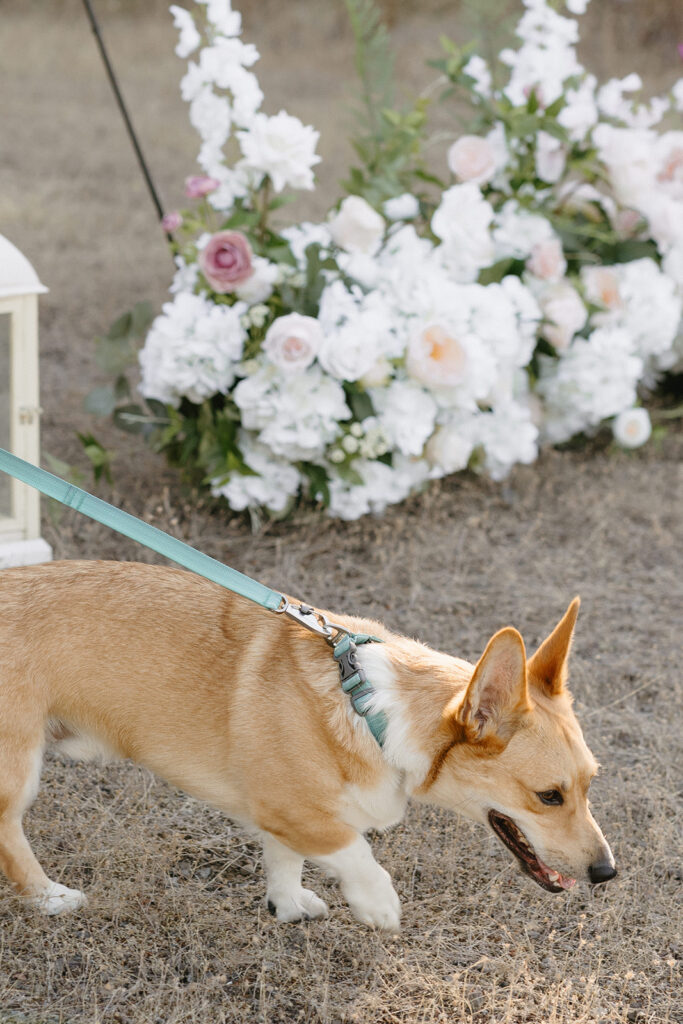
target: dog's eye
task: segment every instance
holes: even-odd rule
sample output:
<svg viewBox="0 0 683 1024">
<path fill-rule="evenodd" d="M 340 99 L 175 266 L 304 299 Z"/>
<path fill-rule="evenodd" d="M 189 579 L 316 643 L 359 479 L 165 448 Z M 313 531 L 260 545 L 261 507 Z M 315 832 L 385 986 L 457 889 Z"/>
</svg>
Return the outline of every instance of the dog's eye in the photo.
<svg viewBox="0 0 683 1024">
<path fill-rule="evenodd" d="M 562 805 L 564 801 L 561 792 L 555 789 L 536 793 L 543 804 L 550 805 Z"/>
</svg>

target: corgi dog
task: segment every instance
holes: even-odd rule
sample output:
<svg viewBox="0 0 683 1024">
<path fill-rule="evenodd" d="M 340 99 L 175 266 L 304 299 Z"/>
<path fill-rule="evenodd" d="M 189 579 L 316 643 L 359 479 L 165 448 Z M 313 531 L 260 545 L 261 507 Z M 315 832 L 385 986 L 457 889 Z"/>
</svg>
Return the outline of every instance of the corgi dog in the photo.
<svg viewBox="0 0 683 1024">
<path fill-rule="evenodd" d="M 396 932 L 400 923 L 400 904 L 389 874 L 377 863 L 363 834 L 369 827 L 383 829 L 400 821 L 410 798 L 458 811 L 490 828 L 511 853 L 522 871 L 548 892 L 560 893 L 581 880 L 600 884 L 617 874 L 612 853 L 589 808 L 588 790 L 598 765 L 585 744 L 566 685 L 569 649 L 579 606 L 578 598 L 529 660 L 521 635 L 510 626 L 494 634 L 476 665 L 392 633 L 377 621 L 336 616 L 345 628 L 381 639 L 358 647 L 356 657 L 373 689 L 372 710 L 384 714 L 387 732 L 381 747 L 342 689 L 338 666 L 327 643 L 284 615 L 275 615 L 207 580 L 182 570 L 134 563 L 68 561 L 0 571 L 0 866 L 16 891 L 47 915 L 76 909 L 86 901 L 83 893 L 50 880 L 34 856 L 22 828 L 22 815 L 37 793 L 44 749 L 52 744 L 71 757 L 128 757 L 258 833 L 263 845 L 267 905 L 280 922 L 323 917 L 329 911 L 324 901 L 300 883 L 306 858 L 337 878 L 352 912 L 364 924 Z"/>
</svg>

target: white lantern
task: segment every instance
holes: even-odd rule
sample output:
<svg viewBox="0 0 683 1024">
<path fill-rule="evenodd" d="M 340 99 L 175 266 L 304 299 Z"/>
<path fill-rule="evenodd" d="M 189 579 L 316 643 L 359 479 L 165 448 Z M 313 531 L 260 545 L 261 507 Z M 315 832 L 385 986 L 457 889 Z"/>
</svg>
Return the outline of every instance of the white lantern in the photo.
<svg viewBox="0 0 683 1024">
<path fill-rule="evenodd" d="M 34 464 L 40 462 L 39 431 L 38 320 L 37 295 L 47 292 L 27 258 L 4 237 L 0 235 L 0 447 Z M 0 569 L 50 560 L 52 556 L 51 548 L 40 536 L 40 493 L 0 471 Z"/>
</svg>

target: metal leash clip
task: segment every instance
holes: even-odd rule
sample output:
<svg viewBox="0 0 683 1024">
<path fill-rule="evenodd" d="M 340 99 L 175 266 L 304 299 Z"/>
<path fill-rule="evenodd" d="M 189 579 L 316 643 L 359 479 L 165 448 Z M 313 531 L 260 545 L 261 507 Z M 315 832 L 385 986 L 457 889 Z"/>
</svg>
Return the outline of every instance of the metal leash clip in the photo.
<svg viewBox="0 0 683 1024">
<path fill-rule="evenodd" d="M 338 643 L 343 636 L 352 634 L 350 630 L 339 624 L 332 622 L 322 613 L 303 603 L 292 605 L 283 597 L 283 604 L 274 611 L 278 614 L 284 614 L 298 622 L 310 631 L 322 637 L 333 647 Z"/>
</svg>

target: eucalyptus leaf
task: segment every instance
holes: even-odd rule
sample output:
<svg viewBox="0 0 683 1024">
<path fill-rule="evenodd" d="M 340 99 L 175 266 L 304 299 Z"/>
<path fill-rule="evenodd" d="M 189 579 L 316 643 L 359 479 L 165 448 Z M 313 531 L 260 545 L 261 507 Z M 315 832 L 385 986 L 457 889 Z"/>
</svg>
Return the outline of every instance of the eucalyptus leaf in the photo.
<svg viewBox="0 0 683 1024">
<path fill-rule="evenodd" d="M 86 396 L 83 402 L 83 406 L 86 412 L 99 416 L 109 416 L 114 410 L 116 403 L 116 395 L 113 387 L 109 386 L 103 386 L 92 389 Z"/>
</svg>

